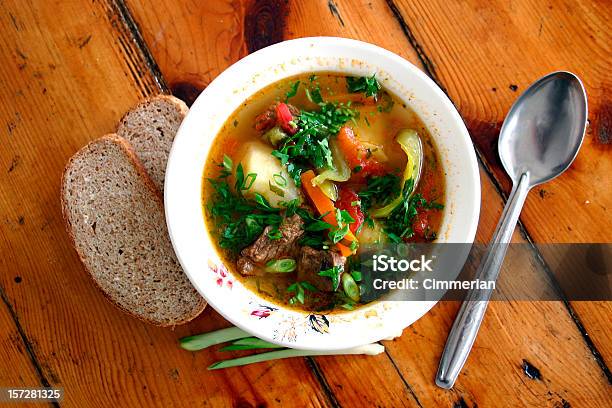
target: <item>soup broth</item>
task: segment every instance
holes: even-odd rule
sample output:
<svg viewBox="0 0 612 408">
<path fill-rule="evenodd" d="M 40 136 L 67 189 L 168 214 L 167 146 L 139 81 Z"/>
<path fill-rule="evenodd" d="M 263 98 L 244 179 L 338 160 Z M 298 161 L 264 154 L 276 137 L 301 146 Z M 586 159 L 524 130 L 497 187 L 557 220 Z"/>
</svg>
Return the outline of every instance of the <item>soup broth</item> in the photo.
<svg viewBox="0 0 612 408">
<path fill-rule="evenodd" d="M 225 263 L 246 287 L 273 302 L 309 311 L 351 310 L 361 305 L 359 273 L 355 266 L 360 244 L 394 242 L 425 242 L 435 240 L 442 219 L 445 200 L 444 171 L 433 138 L 418 116 L 400 99 L 380 86 L 374 77 L 352 78 L 334 73 L 304 74 L 277 82 L 251 96 L 229 117 L 216 137 L 204 170 L 202 201 L 207 227 Z M 416 151 L 417 146 L 422 154 L 415 158 L 406 152 Z M 420 161 L 420 169 L 413 166 Z"/>
</svg>

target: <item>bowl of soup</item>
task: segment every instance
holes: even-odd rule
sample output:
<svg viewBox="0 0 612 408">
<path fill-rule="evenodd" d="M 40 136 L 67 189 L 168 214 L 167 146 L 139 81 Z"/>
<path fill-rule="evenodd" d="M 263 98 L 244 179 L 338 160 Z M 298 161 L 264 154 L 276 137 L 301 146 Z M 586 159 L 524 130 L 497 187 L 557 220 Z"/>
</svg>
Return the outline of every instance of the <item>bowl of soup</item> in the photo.
<svg viewBox="0 0 612 408">
<path fill-rule="evenodd" d="M 226 69 L 197 98 L 179 130 L 170 153 L 165 182 L 166 217 L 173 246 L 184 271 L 207 302 L 233 324 L 265 340 L 293 348 L 334 350 L 344 349 L 394 336 L 426 313 L 436 301 L 391 301 L 366 297 L 366 281 L 360 272 L 363 247 L 440 243 L 472 243 L 479 217 L 480 187 L 476 156 L 466 128 L 454 105 L 433 81 L 403 58 L 374 45 L 342 38 L 318 37 L 286 41 L 255 52 Z M 456 259 L 459 268 L 465 259 Z"/>
</svg>

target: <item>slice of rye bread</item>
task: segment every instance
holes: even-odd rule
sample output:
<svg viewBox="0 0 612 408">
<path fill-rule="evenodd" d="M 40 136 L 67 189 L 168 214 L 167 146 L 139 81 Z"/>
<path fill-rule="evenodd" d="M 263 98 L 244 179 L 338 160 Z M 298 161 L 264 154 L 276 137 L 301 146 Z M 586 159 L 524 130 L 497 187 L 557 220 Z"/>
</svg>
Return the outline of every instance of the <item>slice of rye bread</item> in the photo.
<svg viewBox="0 0 612 408">
<path fill-rule="evenodd" d="M 161 196 L 146 173 L 127 142 L 116 135 L 107 135 L 88 144 L 74 155 L 67 164 L 62 181 L 62 208 L 67 229 L 82 262 L 96 284 L 108 298 L 125 311 L 145 321 L 162 326 L 171 326 L 184 323 L 196 317 L 204 308 L 206 303 L 193 287 L 181 268 L 172 248 L 167 229 Z"/>
<path fill-rule="evenodd" d="M 159 95 L 143 101 L 127 112 L 120 122 L 116 131 L 117 135 L 127 140 L 132 146 L 147 172 L 159 190 L 163 192 L 164 178 L 168 157 L 175 136 L 181 123 L 188 111 L 186 104 L 181 100 L 169 95 Z"/>
</svg>

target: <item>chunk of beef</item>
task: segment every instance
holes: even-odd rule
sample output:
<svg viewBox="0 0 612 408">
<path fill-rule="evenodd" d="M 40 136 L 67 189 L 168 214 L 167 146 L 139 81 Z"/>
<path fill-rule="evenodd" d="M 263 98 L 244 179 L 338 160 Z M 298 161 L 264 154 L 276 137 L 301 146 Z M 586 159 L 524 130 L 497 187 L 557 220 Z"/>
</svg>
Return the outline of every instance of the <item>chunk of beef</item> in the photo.
<svg viewBox="0 0 612 408">
<path fill-rule="evenodd" d="M 259 115 L 255 117 L 255 129 L 258 131 L 265 132 L 271 129 L 278 124 L 276 109 L 278 102 L 271 105 L 263 112 Z M 290 112 L 294 118 L 298 116 L 300 112 L 298 108 L 293 105 L 287 104 Z"/>
<path fill-rule="evenodd" d="M 276 115 L 274 105 L 270 107 L 255 118 L 255 129 L 258 131 L 264 132 L 273 128 L 276 124 Z"/>
<path fill-rule="evenodd" d="M 244 257 L 240 257 L 237 262 L 237 268 L 239 272 L 243 275 L 255 276 L 256 275 L 261 275 L 262 270 L 255 265 L 249 258 Z"/>
<path fill-rule="evenodd" d="M 299 254 L 299 249 L 298 240 L 303 236 L 303 220 L 296 214 L 284 220 L 279 229 L 282 235 L 280 239 L 273 240 L 268 237 L 268 233 L 272 231 L 271 226 L 266 227 L 261 235 L 257 238 L 255 242 L 241 251 L 241 256 L 238 260 L 237 265 L 239 272 L 244 275 L 255 275 L 268 262 L 275 259 L 288 258 L 296 259 Z"/>
<path fill-rule="evenodd" d="M 331 292 L 337 290 L 338 286 L 334 287 L 332 278 L 318 275 L 320 271 L 329 269 L 335 266 L 341 266 L 338 278 L 338 282 L 340 282 L 340 277 L 344 270 L 344 266 L 346 262 L 346 258 L 335 252 L 327 250 L 317 250 L 306 246 L 301 248 L 301 251 L 297 266 L 297 275 L 298 281 L 307 281 L 322 291 Z"/>
</svg>

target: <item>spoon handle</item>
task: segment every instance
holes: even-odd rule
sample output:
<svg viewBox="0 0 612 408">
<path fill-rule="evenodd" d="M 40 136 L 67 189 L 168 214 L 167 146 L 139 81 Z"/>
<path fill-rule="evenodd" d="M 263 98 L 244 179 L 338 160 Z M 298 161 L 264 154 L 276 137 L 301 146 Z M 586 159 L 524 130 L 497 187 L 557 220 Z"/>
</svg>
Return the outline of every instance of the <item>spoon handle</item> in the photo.
<svg viewBox="0 0 612 408">
<path fill-rule="evenodd" d="M 493 290 L 479 290 L 469 291 L 460 309 L 449 334 L 440 362 L 436 378 L 436 385 L 449 390 L 453 386 L 469 354 L 476 337 Z M 500 271 L 510 240 L 529 190 L 529 173 L 523 173 L 511 192 L 501 217 L 486 253 L 475 275 L 476 279 L 483 281 L 496 281 Z"/>
</svg>

